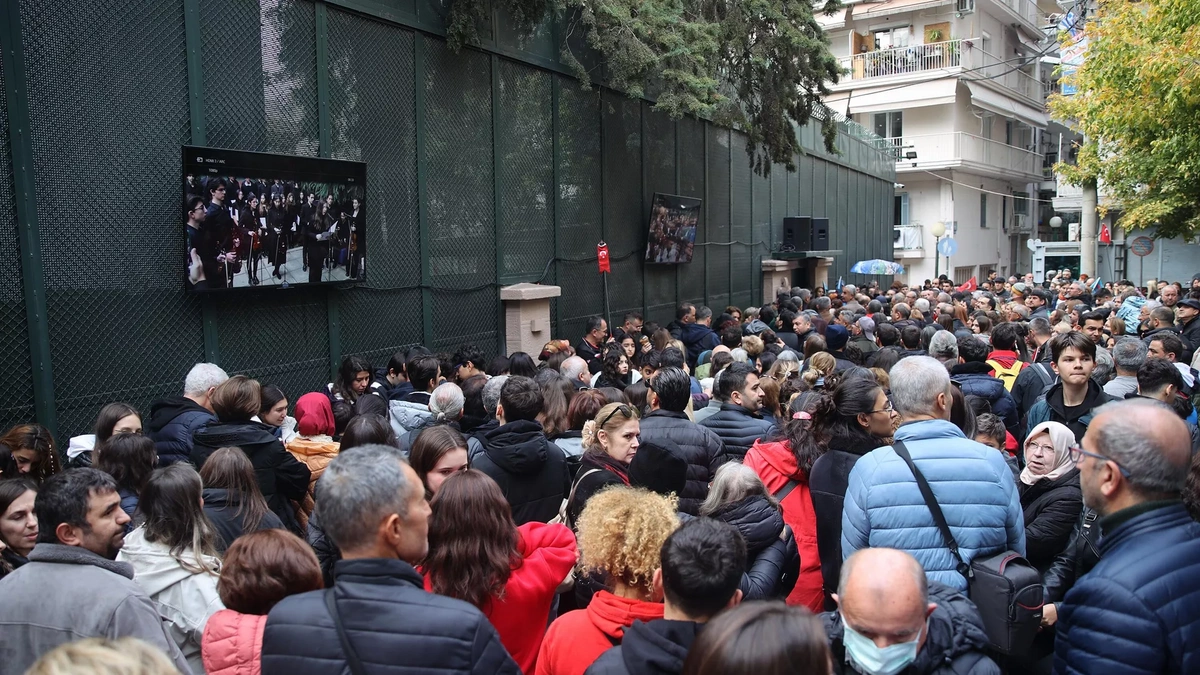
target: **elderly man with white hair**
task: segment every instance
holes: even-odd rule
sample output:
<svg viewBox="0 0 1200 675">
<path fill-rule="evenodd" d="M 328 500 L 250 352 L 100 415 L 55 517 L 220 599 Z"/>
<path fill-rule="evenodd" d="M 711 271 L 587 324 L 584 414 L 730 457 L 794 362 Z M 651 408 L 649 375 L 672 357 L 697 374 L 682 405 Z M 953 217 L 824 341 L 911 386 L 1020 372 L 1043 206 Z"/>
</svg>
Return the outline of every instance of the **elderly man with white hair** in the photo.
<svg viewBox="0 0 1200 675">
<path fill-rule="evenodd" d="M 1010 550 L 1025 554 L 1024 520 L 1017 487 L 1002 454 L 965 436 L 959 428 L 949 422 L 952 395 L 950 377 L 945 367 L 931 357 L 913 356 L 899 361 L 890 372 L 893 406 L 903 419 L 892 446 L 878 448 L 860 458 L 850 474 L 843 510 L 842 549 L 843 559 L 862 549 L 880 547 L 894 548 L 909 552 L 921 563 L 929 579 L 965 591 L 968 580 L 957 571 L 958 561 L 944 544 L 910 467 L 900 453 L 905 451 L 928 481 L 959 546 L 959 552 L 964 562 Z"/>
</svg>

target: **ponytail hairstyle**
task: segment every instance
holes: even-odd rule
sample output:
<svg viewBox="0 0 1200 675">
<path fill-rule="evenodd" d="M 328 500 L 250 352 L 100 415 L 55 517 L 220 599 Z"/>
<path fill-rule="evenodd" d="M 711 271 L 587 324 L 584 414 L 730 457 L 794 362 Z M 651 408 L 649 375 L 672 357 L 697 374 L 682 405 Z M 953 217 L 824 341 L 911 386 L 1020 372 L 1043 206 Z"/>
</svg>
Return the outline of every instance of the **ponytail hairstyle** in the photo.
<svg viewBox="0 0 1200 675">
<path fill-rule="evenodd" d="M 841 373 L 831 387 L 827 387 L 835 412 L 826 422 L 832 447 L 842 450 L 868 450 L 883 444 L 883 439 L 872 436 L 858 420 L 859 414 L 870 414 L 874 408 L 875 401 L 882 388 L 873 372 L 865 369 L 850 369 Z"/>
<path fill-rule="evenodd" d="M 787 444 L 796 460 L 800 472 L 806 477 L 817 459 L 826 451 L 829 438 L 824 424 L 836 413 L 829 395 L 819 390 L 799 393 L 789 404 L 780 436 Z"/>
<path fill-rule="evenodd" d="M 431 394 L 429 402 L 429 408 L 433 415 L 435 423 L 440 424 L 455 422 L 461 417 L 465 404 L 465 397 L 461 389 L 456 383 L 446 382 L 437 386 Z"/>
<path fill-rule="evenodd" d="M 585 423 L 582 430 L 582 444 L 585 451 L 605 455 L 605 451 L 598 438 L 598 433 L 601 429 L 611 436 L 617 434 L 621 427 L 630 420 L 638 419 L 638 413 L 635 407 L 624 403 L 609 403 L 601 408 L 594 419 Z"/>
<path fill-rule="evenodd" d="M 808 366 L 802 376 L 805 382 L 811 387 L 815 387 L 819 380 L 828 377 L 833 374 L 836 367 L 836 358 L 827 352 L 819 352 L 810 356 Z"/>
</svg>

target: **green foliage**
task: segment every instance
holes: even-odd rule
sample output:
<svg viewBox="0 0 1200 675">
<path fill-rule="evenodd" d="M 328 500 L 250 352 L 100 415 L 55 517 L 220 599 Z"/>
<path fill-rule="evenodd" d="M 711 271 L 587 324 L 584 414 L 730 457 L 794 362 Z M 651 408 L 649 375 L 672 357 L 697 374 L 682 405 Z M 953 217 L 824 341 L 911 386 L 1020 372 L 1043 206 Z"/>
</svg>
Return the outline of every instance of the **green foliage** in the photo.
<svg viewBox="0 0 1200 675">
<path fill-rule="evenodd" d="M 1155 0 L 1134 3 L 1109 0 L 1101 3 L 1096 22 L 1086 26 L 1089 43 L 1085 62 L 1072 78 L 1078 89 L 1077 95 L 1053 97 L 1051 107 L 1057 118 L 1070 120 L 1090 140 L 1080 150 L 1077 164 L 1055 166 L 1070 182 L 1080 185 L 1097 180 L 1122 212 L 1119 224 L 1127 230 L 1156 226 L 1159 237 L 1187 236 L 1200 233 L 1200 29 L 1195 18 L 1200 15 L 1200 0 Z"/>
<path fill-rule="evenodd" d="M 738 128 L 747 134 L 749 159 L 756 172 L 766 175 L 774 162 L 795 170 L 794 157 L 803 152 L 794 129 L 809 122 L 823 95 L 830 93 L 825 83 L 837 80 L 840 69 L 816 20 L 810 0 L 560 0 L 552 6 L 547 0 L 494 0 L 496 8 L 509 14 L 518 30 L 529 32 L 553 10 L 561 19 L 561 56 L 587 89 L 594 78 L 629 96 L 654 98 L 656 108 L 674 117 L 693 115 Z M 451 0 L 448 40 L 453 49 L 478 42 L 477 28 L 487 13 L 483 0 Z M 822 119 L 825 146 L 833 153 L 837 126 L 832 119 Z M 603 76 L 598 78 L 582 62 L 598 55 Z M 840 6 L 837 0 L 828 0 L 821 11 L 832 12 Z M 579 36 L 590 53 L 580 53 Z"/>
</svg>

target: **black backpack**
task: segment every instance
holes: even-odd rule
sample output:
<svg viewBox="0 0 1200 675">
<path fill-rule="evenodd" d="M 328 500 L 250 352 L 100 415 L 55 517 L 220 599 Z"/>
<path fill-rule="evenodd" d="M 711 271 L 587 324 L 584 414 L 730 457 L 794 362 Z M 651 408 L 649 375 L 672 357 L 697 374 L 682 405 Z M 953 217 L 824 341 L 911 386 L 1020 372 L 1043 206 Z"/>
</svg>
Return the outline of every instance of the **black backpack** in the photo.
<svg viewBox="0 0 1200 675">
<path fill-rule="evenodd" d="M 969 564 L 964 561 L 942 511 L 926 479 L 916 466 L 902 441 L 896 440 L 892 446 L 897 455 L 906 462 L 913 474 L 924 499 L 947 547 L 958 561 L 957 570 L 967 580 L 969 597 L 977 606 L 992 648 L 1005 655 L 1027 654 L 1040 627 L 1044 599 L 1044 590 L 1040 573 L 1019 553 L 1010 551 L 974 560 Z"/>
</svg>

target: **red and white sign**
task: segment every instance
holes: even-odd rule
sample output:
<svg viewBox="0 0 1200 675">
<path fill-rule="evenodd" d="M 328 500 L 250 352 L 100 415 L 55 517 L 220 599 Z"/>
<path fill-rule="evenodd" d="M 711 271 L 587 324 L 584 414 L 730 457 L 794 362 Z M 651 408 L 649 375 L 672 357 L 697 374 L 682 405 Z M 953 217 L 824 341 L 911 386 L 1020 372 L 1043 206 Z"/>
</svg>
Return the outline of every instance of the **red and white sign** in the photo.
<svg viewBox="0 0 1200 675">
<path fill-rule="evenodd" d="M 598 244 L 597 249 L 598 265 L 600 273 L 611 273 L 611 263 L 607 244 L 602 241 Z"/>
</svg>

